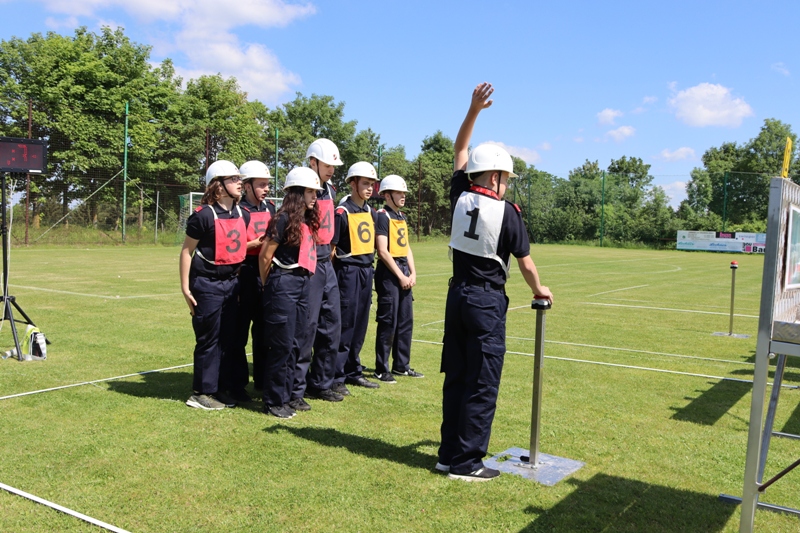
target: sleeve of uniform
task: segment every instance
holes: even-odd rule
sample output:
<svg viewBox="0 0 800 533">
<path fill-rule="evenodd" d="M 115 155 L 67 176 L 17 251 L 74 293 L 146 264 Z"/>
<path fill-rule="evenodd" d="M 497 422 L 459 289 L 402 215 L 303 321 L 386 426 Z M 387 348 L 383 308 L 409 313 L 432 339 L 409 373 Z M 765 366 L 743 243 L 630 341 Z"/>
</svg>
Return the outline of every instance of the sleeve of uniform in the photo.
<svg viewBox="0 0 800 533">
<path fill-rule="evenodd" d="M 506 228 L 505 236 L 507 240 L 507 245 L 513 256 L 517 258 L 523 258 L 530 255 L 530 244 L 526 228 L 519 209 L 516 205 L 506 201 L 504 218 L 508 221 Z"/>
<path fill-rule="evenodd" d="M 335 210 L 335 228 L 334 237 L 332 243 L 335 241 L 338 245 L 338 243 L 342 234 L 348 232 L 348 224 L 347 211 L 343 206 L 338 206 Z"/>
<path fill-rule="evenodd" d="M 274 228 L 273 234 L 269 237 L 280 245 L 284 243 L 284 236 L 288 219 L 284 212 L 277 217 Z"/>
<path fill-rule="evenodd" d="M 246 227 L 249 227 L 250 223 L 251 215 L 249 210 L 245 208 L 242 208 L 242 216 L 243 216 Z"/>
<path fill-rule="evenodd" d="M 375 223 L 375 229 L 376 235 L 384 236 L 388 237 L 389 233 L 389 216 L 387 210 L 381 209 L 383 210 L 376 211 L 377 215 Z"/>
<path fill-rule="evenodd" d="M 186 231 L 186 235 L 191 238 L 199 241 L 210 229 L 209 224 L 208 217 L 205 216 L 207 211 L 210 215 L 210 211 L 203 206 L 202 206 L 191 214 L 187 221 Z"/>
<path fill-rule="evenodd" d="M 271 200 L 267 202 L 267 208 L 270 213 L 270 216 L 273 217 L 275 216 L 276 212 L 275 204 Z"/>
<path fill-rule="evenodd" d="M 453 173 L 451 180 L 450 189 L 451 214 L 461 194 L 469 189 L 470 183 L 468 176 L 463 170 L 458 170 Z"/>
</svg>

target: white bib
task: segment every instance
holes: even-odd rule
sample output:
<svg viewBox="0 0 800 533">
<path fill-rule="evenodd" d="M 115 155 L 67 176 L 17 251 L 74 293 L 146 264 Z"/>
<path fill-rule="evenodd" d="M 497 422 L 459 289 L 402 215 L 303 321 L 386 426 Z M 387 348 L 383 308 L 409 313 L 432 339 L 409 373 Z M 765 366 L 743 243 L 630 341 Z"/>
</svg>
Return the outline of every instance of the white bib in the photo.
<svg viewBox="0 0 800 533">
<path fill-rule="evenodd" d="M 509 267 L 497 253 L 500 233 L 502 227 L 505 209 L 505 202 L 479 194 L 468 192 L 463 192 L 458 199 L 453 214 L 450 247 L 468 254 L 497 260 L 502 266 L 507 278 L 509 274 Z"/>
</svg>

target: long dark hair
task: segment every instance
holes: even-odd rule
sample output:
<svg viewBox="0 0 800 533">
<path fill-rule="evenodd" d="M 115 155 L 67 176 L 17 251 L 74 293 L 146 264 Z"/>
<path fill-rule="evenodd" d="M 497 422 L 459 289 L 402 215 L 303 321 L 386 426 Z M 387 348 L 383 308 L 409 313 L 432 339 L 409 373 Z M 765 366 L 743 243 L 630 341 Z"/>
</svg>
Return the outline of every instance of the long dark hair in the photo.
<svg viewBox="0 0 800 533">
<path fill-rule="evenodd" d="M 201 205 L 210 205 L 215 203 L 225 195 L 229 194 L 222 180 L 223 178 L 214 178 L 208 185 L 200 201 Z M 233 197 L 234 204 L 239 203 L 240 198 Z"/>
<path fill-rule="evenodd" d="M 307 209 L 304 198 L 305 187 L 291 187 L 285 191 L 285 193 L 282 204 L 275 217 L 271 219 L 266 233 L 271 238 L 275 237 L 277 219 L 284 211 L 288 218 L 284 236 L 284 243 L 289 246 L 295 247 L 299 247 L 302 241 L 302 232 L 301 225 L 303 222 L 308 226 L 316 241 L 318 228 L 319 230 L 320 225 L 318 204 L 315 204 L 313 209 Z"/>
</svg>

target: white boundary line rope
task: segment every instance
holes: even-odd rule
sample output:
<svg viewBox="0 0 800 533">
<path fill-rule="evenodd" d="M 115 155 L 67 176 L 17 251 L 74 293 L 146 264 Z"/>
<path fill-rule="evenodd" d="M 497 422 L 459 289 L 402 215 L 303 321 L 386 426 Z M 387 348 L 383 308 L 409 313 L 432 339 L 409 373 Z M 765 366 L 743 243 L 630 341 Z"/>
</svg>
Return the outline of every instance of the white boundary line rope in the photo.
<svg viewBox="0 0 800 533">
<path fill-rule="evenodd" d="M 0 488 L 14 494 L 28 499 L 79 519 L 115 533 L 130 533 L 128 531 L 72 510 L 23 491 L 4 484 L 0 482 Z"/>
<path fill-rule="evenodd" d="M 636 286 L 617 289 L 601 292 L 597 293 L 587 296 L 588 297 L 592 297 L 600 295 L 606 294 L 623 291 L 635 289 L 639 288 L 648 287 L 649 285 L 645 284 L 647 285 L 642 285 Z"/>
<path fill-rule="evenodd" d="M 581 302 L 582 304 L 604 306 L 630 308 L 655 310 L 679 312 L 690 313 L 707 314 L 727 316 L 731 315 L 728 313 L 707 311 L 693 310 L 644 306 L 638 306 L 619 304 L 592 302 Z M 748 318 L 760 318 L 756 315 L 734 314 L 734 316 Z"/>
<path fill-rule="evenodd" d="M 12 284 L 11 287 L 19 288 L 29 290 L 63 294 L 77 296 L 89 297 L 113 300 L 134 299 L 144 298 L 171 297 L 182 294 L 180 293 L 171 293 L 148 295 L 120 296 L 115 296 L 101 295 L 60 290 L 37 287 L 17 285 Z"/>
<path fill-rule="evenodd" d="M 550 356 L 544 356 L 544 358 L 549 359 L 571 362 L 575 362 L 605 366 L 638 370 L 686 376 L 737 382 L 753 384 L 753 381 L 744 379 L 709 375 L 704 374 L 683 372 L 670 370 L 619 364 L 579 359 Z M 441 345 L 444 343 L 438 342 L 413 339 L 411 341 L 427 344 Z M 536 355 L 524 352 L 508 351 L 506 353 L 531 357 Z M 783 388 L 796 389 L 800 387 L 792 385 L 781 384 Z M 772 383 L 767 384 L 772 386 Z"/>
<path fill-rule="evenodd" d="M 33 391 L 21 393 L 0 397 L 0 401 L 20 397 L 46 392 L 81 386 L 94 384 L 137 376 L 166 371 L 193 366 L 193 362 L 187 364 L 181 365 L 146 371 L 137 372 L 129 374 L 90 381 L 76 383 L 55 387 Z"/>
</svg>

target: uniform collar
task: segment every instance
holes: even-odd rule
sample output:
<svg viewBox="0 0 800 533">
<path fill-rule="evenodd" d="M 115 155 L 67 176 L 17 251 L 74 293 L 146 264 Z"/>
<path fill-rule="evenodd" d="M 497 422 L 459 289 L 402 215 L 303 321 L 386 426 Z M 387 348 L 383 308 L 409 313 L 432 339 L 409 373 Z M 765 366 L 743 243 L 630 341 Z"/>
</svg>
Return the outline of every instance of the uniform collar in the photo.
<svg viewBox="0 0 800 533">
<path fill-rule="evenodd" d="M 473 192 L 487 196 L 497 200 L 501 200 L 497 193 L 491 190 L 481 186 L 477 185 L 472 185 L 468 191 Z"/>
</svg>

